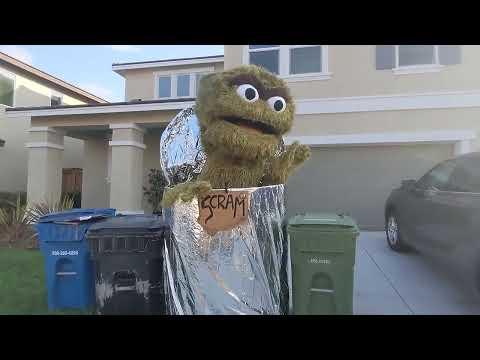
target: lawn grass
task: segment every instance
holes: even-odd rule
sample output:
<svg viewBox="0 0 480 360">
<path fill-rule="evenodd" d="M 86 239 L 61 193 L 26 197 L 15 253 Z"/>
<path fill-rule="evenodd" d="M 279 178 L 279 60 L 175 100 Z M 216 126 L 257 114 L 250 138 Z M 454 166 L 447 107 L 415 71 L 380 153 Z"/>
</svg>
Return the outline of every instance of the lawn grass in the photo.
<svg viewBox="0 0 480 360">
<path fill-rule="evenodd" d="M 60 311 L 48 312 L 47 297 L 47 292 L 45 282 L 44 259 L 40 251 L 35 250 L 0 248 L 0 315 L 39 315 L 43 314 L 54 315 L 78 315 L 93 314 L 89 312 L 77 310 Z"/>
</svg>

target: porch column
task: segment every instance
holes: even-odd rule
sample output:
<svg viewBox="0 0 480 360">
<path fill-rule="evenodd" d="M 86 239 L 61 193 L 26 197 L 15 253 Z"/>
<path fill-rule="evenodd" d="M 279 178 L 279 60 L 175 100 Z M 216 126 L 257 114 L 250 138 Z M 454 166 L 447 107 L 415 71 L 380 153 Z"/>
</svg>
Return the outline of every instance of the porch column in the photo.
<svg viewBox="0 0 480 360">
<path fill-rule="evenodd" d="M 110 193 L 108 168 L 109 166 L 109 150 L 108 141 L 106 137 L 91 137 L 84 140 L 84 162 L 82 184 L 82 207 L 89 208 L 101 207 L 102 208 L 109 207 L 109 197 Z"/>
<path fill-rule="evenodd" d="M 64 143 L 64 132 L 48 127 L 33 127 L 29 129 L 29 142 L 25 143 L 28 150 L 28 171 L 27 194 L 27 202 L 32 203 L 48 202 L 51 203 L 59 201 L 61 197 L 62 183 L 62 171 Z"/>
<path fill-rule="evenodd" d="M 144 130 L 132 122 L 127 124 L 114 124 L 110 125 L 112 132 L 112 139 L 109 143 L 111 150 L 110 206 L 117 209 L 117 211 L 129 213 L 143 213 L 142 205 L 143 191 L 142 193 L 143 177 L 143 154 L 146 147 L 143 140 L 144 134 Z"/>
</svg>

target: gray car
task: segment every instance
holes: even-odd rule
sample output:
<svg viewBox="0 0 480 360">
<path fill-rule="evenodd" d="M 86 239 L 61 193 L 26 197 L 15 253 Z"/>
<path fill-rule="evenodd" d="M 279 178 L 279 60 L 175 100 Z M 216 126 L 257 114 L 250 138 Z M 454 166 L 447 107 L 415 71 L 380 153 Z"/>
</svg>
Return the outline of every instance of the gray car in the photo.
<svg viewBox="0 0 480 360">
<path fill-rule="evenodd" d="M 426 254 L 434 256 L 453 265 L 452 269 L 465 276 L 468 282 L 478 293 L 480 289 L 480 153 L 472 153 L 442 162 L 429 171 L 418 180 L 403 180 L 400 188 L 394 189 L 387 200 L 385 208 L 385 227 L 388 245 L 395 251 L 404 251 L 412 248 Z"/>
</svg>

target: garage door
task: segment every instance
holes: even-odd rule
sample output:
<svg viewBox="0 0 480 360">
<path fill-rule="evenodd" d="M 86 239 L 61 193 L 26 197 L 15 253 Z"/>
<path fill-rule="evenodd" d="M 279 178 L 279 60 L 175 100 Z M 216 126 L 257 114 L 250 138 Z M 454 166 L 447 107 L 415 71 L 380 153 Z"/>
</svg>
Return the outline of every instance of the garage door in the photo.
<svg viewBox="0 0 480 360">
<path fill-rule="evenodd" d="M 316 148 L 312 149 L 312 156 L 295 175 L 290 178 L 287 187 L 287 212 L 289 216 L 299 212 L 310 211 L 347 212 L 352 215 L 363 229 L 378 230 L 384 227 L 383 210 L 385 202 L 391 190 L 400 185 L 402 179 L 417 179 L 437 163 L 453 156 L 453 145 L 447 144 L 440 145 L 413 145 Z"/>
</svg>

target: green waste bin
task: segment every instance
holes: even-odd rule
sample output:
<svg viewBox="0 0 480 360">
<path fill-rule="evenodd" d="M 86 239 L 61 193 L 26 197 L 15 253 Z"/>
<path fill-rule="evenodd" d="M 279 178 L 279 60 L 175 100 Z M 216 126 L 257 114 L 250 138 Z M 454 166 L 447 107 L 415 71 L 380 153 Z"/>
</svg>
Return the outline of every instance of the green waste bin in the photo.
<svg viewBox="0 0 480 360">
<path fill-rule="evenodd" d="M 288 232 L 291 262 L 292 292 L 292 307 L 291 312 L 295 315 L 318 314 L 353 314 L 353 294 L 354 272 L 356 240 L 359 234 L 358 226 L 352 218 L 343 214 L 320 213 L 308 213 L 294 216 L 288 221 Z"/>
</svg>

